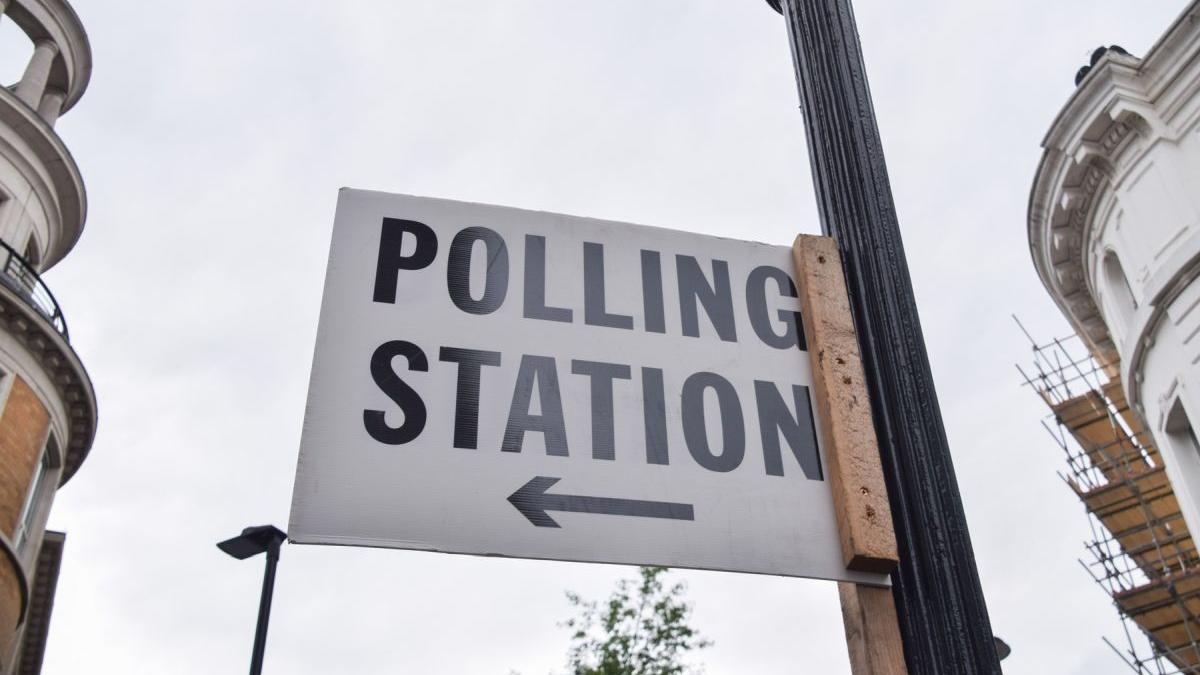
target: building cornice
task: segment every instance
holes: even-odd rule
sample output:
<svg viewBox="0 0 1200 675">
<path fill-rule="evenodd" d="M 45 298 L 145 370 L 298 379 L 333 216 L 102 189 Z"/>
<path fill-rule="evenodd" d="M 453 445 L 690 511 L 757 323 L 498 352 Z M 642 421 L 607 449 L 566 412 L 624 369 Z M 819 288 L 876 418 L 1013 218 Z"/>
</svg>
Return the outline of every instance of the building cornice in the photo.
<svg viewBox="0 0 1200 675">
<path fill-rule="evenodd" d="M 50 239 L 40 269 L 48 269 L 65 256 L 74 246 L 81 235 L 87 209 L 86 193 L 81 175 L 72 155 L 53 128 L 32 109 L 6 88 L 0 87 L 0 125 L 14 132 L 24 147 L 11 146 L 3 155 L 26 173 L 26 178 L 53 211 L 48 214 L 51 219 Z"/>
<path fill-rule="evenodd" d="M 65 541 L 65 533 L 53 531 L 45 531 L 40 547 L 35 567 L 33 571 L 27 619 L 22 639 L 19 665 L 13 675 L 37 675 L 41 673 L 49 625 L 56 592 Z"/>
<path fill-rule="evenodd" d="M 64 460 L 60 485 L 65 484 L 79 468 L 91 448 L 95 435 L 97 419 L 96 399 L 91 380 L 74 350 L 48 319 L 43 316 L 27 302 L 0 283 L 0 329 L 19 341 L 37 361 L 39 365 L 50 378 L 66 412 L 66 437 L 63 447 Z"/>
<path fill-rule="evenodd" d="M 1143 60 L 1110 50 L 1104 54 L 1078 86 L 1054 120 L 1042 143 L 1044 152 L 1038 166 L 1028 206 L 1028 235 L 1033 263 L 1043 283 L 1070 322 L 1101 362 L 1111 364 L 1119 360 L 1118 352 L 1096 302 L 1089 265 L 1089 252 L 1097 229 L 1096 207 L 1130 161 L 1125 150 L 1140 137 L 1143 147 L 1158 139 L 1174 140 L 1195 120 L 1180 118 L 1182 103 L 1191 99 L 1200 88 L 1200 0 L 1191 3 Z M 1125 368 L 1134 365 L 1127 358 Z"/>
</svg>

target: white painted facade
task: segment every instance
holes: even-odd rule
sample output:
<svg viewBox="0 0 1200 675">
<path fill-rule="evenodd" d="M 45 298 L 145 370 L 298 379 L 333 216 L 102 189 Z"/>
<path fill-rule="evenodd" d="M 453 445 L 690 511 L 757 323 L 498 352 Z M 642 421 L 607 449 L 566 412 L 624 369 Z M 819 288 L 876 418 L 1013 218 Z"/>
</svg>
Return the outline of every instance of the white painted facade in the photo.
<svg viewBox="0 0 1200 675">
<path fill-rule="evenodd" d="M 1086 76 L 1054 122 L 1043 143 L 1044 152 L 1033 187 L 1028 213 L 1029 239 L 1034 263 L 1045 286 L 1110 376 L 1120 376 L 1129 403 L 1140 413 L 1158 446 L 1190 531 L 1200 533 L 1200 447 L 1195 430 L 1200 423 L 1200 238 L 1200 2 L 1193 2 L 1142 59 L 1108 51 Z"/>
</svg>

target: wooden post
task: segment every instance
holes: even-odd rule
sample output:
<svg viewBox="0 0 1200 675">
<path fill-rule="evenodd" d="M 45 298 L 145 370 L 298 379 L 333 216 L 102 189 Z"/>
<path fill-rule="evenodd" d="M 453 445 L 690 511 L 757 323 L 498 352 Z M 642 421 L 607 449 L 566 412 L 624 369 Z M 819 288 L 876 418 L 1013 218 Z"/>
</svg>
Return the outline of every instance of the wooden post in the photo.
<svg viewBox="0 0 1200 675">
<path fill-rule="evenodd" d="M 868 586 L 845 582 L 839 582 L 839 590 L 846 636 L 852 671 L 856 675 L 907 675 L 898 618 L 890 588 Z"/>
<path fill-rule="evenodd" d="M 849 303 L 840 256 L 833 238 L 800 234 L 793 247 L 794 262 L 801 289 L 803 323 L 812 370 L 815 398 L 823 424 L 821 431 L 840 534 L 843 559 L 847 569 L 887 574 L 898 565 L 898 552 L 859 347 Z M 902 675 L 907 673 L 897 615 L 891 590 L 842 582 L 839 587 L 852 670 L 855 675 Z"/>
</svg>

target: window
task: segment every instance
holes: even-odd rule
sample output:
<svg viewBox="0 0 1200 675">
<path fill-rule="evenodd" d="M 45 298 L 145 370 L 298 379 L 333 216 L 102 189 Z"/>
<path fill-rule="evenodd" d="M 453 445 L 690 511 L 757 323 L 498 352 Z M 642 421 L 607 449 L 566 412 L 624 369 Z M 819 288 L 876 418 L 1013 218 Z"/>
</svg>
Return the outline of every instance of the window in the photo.
<svg viewBox="0 0 1200 675">
<path fill-rule="evenodd" d="M 1105 254 L 1102 265 L 1102 270 L 1110 307 L 1114 310 L 1114 316 L 1110 316 L 1110 323 L 1119 322 L 1123 324 L 1129 321 L 1137 307 L 1136 302 L 1126 275 L 1119 259 L 1114 251 L 1110 250 Z"/>
<path fill-rule="evenodd" d="M 31 233 L 26 244 L 23 256 L 30 267 L 37 271 L 40 267 L 40 251 L 36 237 Z"/>
<path fill-rule="evenodd" d="M 1191 452 L 1193 457 L 1200 460 L 1200 445 L 1193 427 L 1183 406 L 1181 399 L 1176 399 L 1167 416 L 1165 428 L 1170 439 L 1175 447 Z"/>
<path fill-rule="evenodd" d="M 1185 513 L 1185 518 L 1194 512 L 1197 497 L 1200 493 L 1200 443 L 1181 399 L 1177 398 L 1170 406 L 1164 425 L 1167 443 L 1173 454 L 1167 458 L 1168 466 L 1173 463 L 1182 484 L 1175 486 L 1179 496 L 1179 502 Z"/>
<path fill-rule="evenodd" d="M 12 383 L 14 378 L 9 376 L 7 372 L 0 368 L 0 417 L 2 417 L 5 408 L 7 404 L 7 400 L 8 396 L 11 391 Z"/>
<path fill-rule="evenodd" d="M 15 535 L 14 542 L 17 549 L 21 550 L 36 528 L 46 493 L 51 487 L 51 476 L 59 464 L 59 447 L 52 431 L 43 449 L 40 460 L 35 470 L 22 510 Z"/>
</svg>

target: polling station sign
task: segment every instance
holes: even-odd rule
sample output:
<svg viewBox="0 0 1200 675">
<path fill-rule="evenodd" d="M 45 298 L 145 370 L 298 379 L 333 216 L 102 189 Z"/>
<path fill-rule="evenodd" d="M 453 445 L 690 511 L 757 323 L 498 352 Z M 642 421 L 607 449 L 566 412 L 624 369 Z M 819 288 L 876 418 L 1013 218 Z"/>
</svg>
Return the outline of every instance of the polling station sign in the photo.
<svg viewBox="0 0 1200 675">
<path fill-rule="evenodd" d="M 296 543 L 357 545 L 560 560 L 659 565 L 885 583 L 885 576 L 845 571 L 819 437 L 791 249 L 657 228 L 471 203 L 344 189 L 338 199 L 288 531 Z"/>
</svg>

